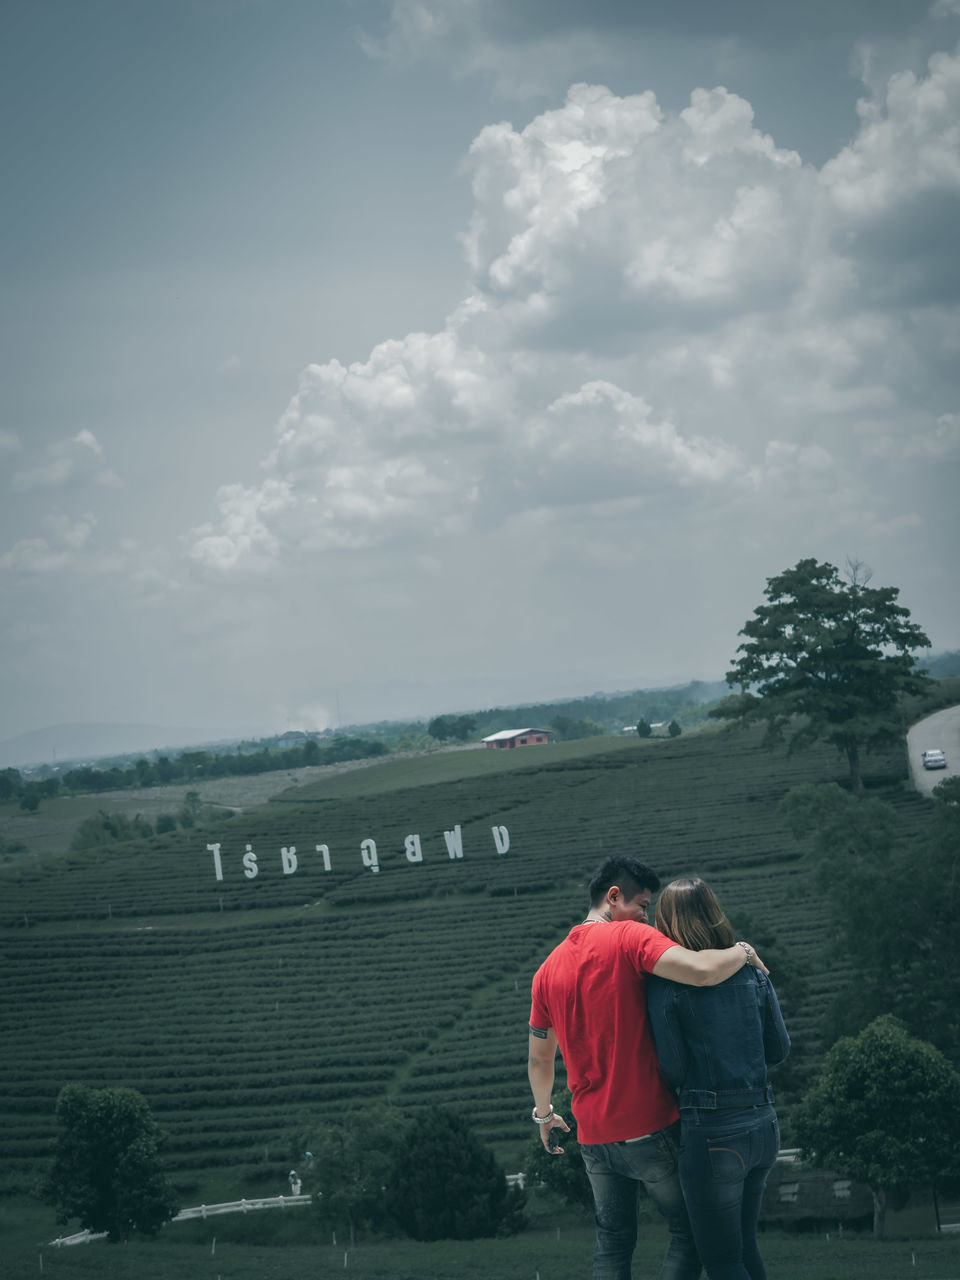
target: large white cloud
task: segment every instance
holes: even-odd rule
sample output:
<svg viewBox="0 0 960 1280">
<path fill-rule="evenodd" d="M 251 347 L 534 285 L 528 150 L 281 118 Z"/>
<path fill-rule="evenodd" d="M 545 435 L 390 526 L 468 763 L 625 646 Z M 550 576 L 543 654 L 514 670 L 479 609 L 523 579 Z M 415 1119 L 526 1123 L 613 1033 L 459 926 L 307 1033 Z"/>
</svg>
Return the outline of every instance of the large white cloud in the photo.
<svg viewBox="0 0 960 1280">
<path fill-rule="evenodd" d="M 603 543 L 603 518 L 595 504 L 642 501 L 647 496 L 742 509 L 744 521 L 821 511 L 823 527 L 893 530 L 919 518 L 875 470 L 858 482 L 864 459 L 943 459 L 956 448 L 955 405 L 944 370 L 958 331 L 955 302 L 898 308 L 898 291 L 919 298 L 937 264 L 889 235 L 878 263 L 876 218 L 921 200 L 951 202 L 960 187 L 960 57 L 940 54 L 925 77 L 895 76 L 883 101 L 863 106 L 857 138 L 819 172 L 755 127 L 751 105 L 723 88 L 695 91 L 686 110 L 665 113 L 649 92 L 621 98 L 602 86 L 574 85 L 562 106 L 538 115 L 522 131 L 502 123 L 483 129 L 469 150 L 475 209 L 463 239 L 472 289 L 441 331 L 381 343 L 364 362 L 311 364 L 280 423 L 259 484 L 227 484 L 218 495 L 219 515 L 190 536 L 191 557 L 210 570 L 261 568 L 327 552 L 356 552 L 394 542 L 420 547 L 501 525 L 522 513 L 591 505 L 590 538 Z"/>
<path fill-rule="evenodd" d="M 750 105 L 724 89 L 695 91 L 689 108 L 666 120 L 651 93 L 620 99 L 601 86 L 575 85 L 562 108 L 542 114 L 519 134 L 506 124 L 485 128 L 470 149 L 477 206 L 466 243 L 477 288 L 495 298 L 516 294 L 575 302 L 579 295 L 595 296 L 598 271 L 611 304 L 631 304 L 642 318 L 651 298 L 686 301 L 745 298 L 763 281 L 789 287 L 802 273 L 813 174 L 804 174 L 797 154 L 781 150 L 753 127 Z M 792 236 L 801 233 L 801 252 Z"/>
<path fill-rule="evenodd" d="M 930 59 L 927 77 L 920 79 L 908 70 L 891 77 L 883 104 L 863 98 L 859 104 L 861 127 L 856 140 L 823 167 L 821 178 L 837 207 L 855 218 L 877 215 L 900 203 L 914 204 L 918 197 L 930 192 L 960 193 L 960 58 L 939 52 Z"/>
</svg>

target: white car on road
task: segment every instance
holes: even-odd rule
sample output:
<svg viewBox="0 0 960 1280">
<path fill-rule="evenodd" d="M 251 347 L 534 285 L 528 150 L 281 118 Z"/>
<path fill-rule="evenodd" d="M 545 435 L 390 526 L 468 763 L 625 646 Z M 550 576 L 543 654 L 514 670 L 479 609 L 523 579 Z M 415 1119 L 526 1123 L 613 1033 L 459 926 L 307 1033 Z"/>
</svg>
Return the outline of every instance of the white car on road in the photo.
<svg viewBox="0 0 960 1280">
<path fill-rule="evenodd" d="M 910 727 L 907 736 L 908 755 L 912 780 L 918 792 L 930 798 L 934 791 L 945 779 L 960 776 L 960 704 L 933 713 Z"/>
</svg>

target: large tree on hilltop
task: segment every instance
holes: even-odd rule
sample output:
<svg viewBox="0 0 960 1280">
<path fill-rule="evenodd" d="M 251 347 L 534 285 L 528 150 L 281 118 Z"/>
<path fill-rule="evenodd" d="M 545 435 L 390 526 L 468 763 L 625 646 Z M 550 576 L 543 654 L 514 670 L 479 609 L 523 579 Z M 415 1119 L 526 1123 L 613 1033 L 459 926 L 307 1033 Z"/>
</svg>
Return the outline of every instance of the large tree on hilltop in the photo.
<svg viewBox="0 0 960 1280">
<path fill-rule="evenodd" d="M 826 740 L 847 757 L 853 791 L 862 794 L 861 752 L 897 742 L 903 734 L 900 696 L 923 692 L 929 679 L 915 668 L 914 652 L 931 644 L 918 625 L 910 621 L 910 611 L 897 603 L 899 588 L 869 586 L 870 572 L 855 562 L 844 579 L 835 566 L 809 558 L 767 581 L 766 604 L 759 606 L 739 634 L 747 638 L 736 650 L 740 656 L 726 676 L 727 683 L 740 686 L 741 693 L 724 700 L 710 715 L 743 723 L 762 722 L 767 725 L 767 743 L 781 740 L 788 729 L 790 750 Z"/>
</svg>

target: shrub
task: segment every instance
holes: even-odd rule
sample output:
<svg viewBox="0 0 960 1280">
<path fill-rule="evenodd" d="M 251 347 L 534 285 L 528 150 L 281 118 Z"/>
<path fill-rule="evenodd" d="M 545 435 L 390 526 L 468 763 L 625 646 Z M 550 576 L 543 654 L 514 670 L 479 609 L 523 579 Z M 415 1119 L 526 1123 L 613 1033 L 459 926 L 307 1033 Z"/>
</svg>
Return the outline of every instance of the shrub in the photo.
<svg viewBox="0 0 960 1280">
<path fill-rule="evenodd" d="M 138 813 L 132 820 L 122 813 L 108 813 L 101 809 L 95 816 L 81 821 L 74 832 L 70 845 L 71 851 L 77 851 L 104 846 L 117 842 L 145 838 L 154 834 L 153 826 Z"/>
<path fill-rule="evenodd" d="M 525 1193 L 517 1187 L 508 1187 L 502 1168 L 461 1119 L 436 1107 L 408 1130 L 393 1161 L 387 1184 L 387 1208 L 400 1227 L 417 1240 L 461 1239 L 514 1234 L 525 1226 L 523 1211 Z"/>
</svg>

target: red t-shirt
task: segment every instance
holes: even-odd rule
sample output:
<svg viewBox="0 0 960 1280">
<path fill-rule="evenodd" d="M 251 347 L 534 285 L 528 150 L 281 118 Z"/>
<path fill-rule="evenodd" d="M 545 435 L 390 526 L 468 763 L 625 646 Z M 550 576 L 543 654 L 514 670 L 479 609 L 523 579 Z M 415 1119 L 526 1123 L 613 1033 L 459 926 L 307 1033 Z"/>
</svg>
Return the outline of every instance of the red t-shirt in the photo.
<svg viewBox="0 0 960 1280">
<path fill-rule="evenodd" d="M 566 1069 L 581 1143 L 598 1144 L 643 1136 L 671 1125 L 679 1116 L 675 1100 L 660 1074 L 655 1047 L 647 1018 L 644 976 L 674 943 L 649 925 L 631 921 L 579 925 L 548 955 L 533 979 L 530 1026 L 554 1029 Z"/>
</svg>

